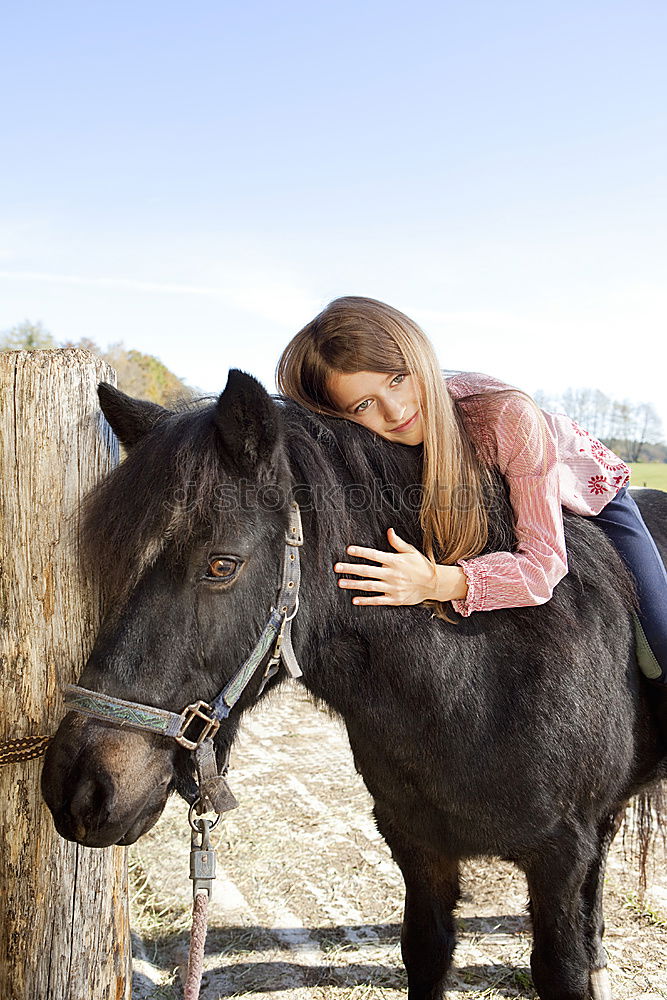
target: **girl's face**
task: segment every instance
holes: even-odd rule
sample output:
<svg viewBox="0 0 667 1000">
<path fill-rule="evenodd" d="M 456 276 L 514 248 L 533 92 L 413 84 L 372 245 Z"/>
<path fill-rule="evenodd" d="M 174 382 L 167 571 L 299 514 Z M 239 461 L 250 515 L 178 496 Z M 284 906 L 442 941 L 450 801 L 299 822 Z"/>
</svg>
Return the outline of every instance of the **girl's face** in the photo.
<svg viewBox="0 0 667 1000">
<path fill-rule="evenodd" d="M 328 380 L 327 387 L 329 394 L 341 416 L 364 425 L 386 439 L 414 446 L 423 442 L 423 428 L 419 397 L 415 378 L 407 373 L 397 374 L 362 371 L 353 373 L 332 372 Z"/>
</svg>

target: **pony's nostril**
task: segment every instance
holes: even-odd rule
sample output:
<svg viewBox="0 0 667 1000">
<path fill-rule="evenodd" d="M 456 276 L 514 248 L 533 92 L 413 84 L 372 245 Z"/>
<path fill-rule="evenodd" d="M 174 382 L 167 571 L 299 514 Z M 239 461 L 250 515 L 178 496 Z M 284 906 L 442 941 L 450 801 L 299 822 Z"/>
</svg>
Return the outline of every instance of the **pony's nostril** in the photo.
<svg viewBox="0 0 667 1000">
<path fill-rule="evenodd" d="M 85 840 L 86 834 L 86 828 L 84 824 L 80 822 L 73 818 L 72 827 L 72 832 L 73 836 L 76 841 L 81 842 Z"/>
<path fill-rule="evenodd" d="M 88 777 L 81 779 L 70 802 L 69 809 L 70 814 L 77 839 L 83 839 L 88 829 L 93 828 L 98 828 L 108 820 L 112 806 L 114 793 L 112 785 L 97 778 Z"/>
</svg>

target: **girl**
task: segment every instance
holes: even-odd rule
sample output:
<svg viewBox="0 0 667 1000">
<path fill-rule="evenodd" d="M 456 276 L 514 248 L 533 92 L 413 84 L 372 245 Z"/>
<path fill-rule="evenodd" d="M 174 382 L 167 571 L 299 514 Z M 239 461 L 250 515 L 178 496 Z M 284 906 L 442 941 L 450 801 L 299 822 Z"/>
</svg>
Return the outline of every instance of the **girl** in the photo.
<svg viewBox="0 0 667 1000">
<path fill-rule="evenodd" d="M 492 378 L 471 372 L 444 379 L 432 346 L 422 330 L 404 314 L 374 299 L 348 296 L 334 300 L 290 341 L 278 364 L 277 383 L 282 393 L 311 409 L 360 423 L 384 438 L 410 446 L 423 445 L 423 499 L 420 515 L 425 555 L 388 528 L 388 540 L 394 553 L 352 544 L 346 552 L 381 565 L 335 563 L 334 572 L 362 579 L 338 578 L 339 587 L 376 594 L 351 599 L 358 605 L 400 605 L 435 602 L 439 617 L 447 617 L 443 605 L 448 601 L 461 614 L 545 603 L 567 571 L 562 507 L 594 519 L 614 544 L 637 580 L 640 611 L 636 624 L 639 664 L 648 678 L 667 683 L 667 572 L 635 502 L 627 491 L 629 469 L 617 456 L 564 415 L 544 413 L 529 396 Z M 505 477 L 514 514 L 517 546 L 514 552 L 482 553 L 489 535 L 484 491 L 490 486 L 494 467 Z"/>
</svg>

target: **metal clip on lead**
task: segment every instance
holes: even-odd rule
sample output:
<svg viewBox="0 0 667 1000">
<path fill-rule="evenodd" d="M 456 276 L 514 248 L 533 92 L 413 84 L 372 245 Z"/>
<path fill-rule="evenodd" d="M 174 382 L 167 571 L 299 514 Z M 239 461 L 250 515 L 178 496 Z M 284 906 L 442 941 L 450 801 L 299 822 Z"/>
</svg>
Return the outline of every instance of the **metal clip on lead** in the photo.
<svg viewBox="0 0 667 1000">
<path fill-rule="evenodd" d="M 215 853 L 211 846 L 210 839 L 210 831 L 213 824 L 204 817 L 200 817 L 190 824 L 192 828 L 190 859 L 190 877 L 193 881 L 193 894 L 196 898 L 198 891 L 205 891 L 210 899 L 212 891 L 212 882 L 215 877 L 216 865 Z"/>
</svg>

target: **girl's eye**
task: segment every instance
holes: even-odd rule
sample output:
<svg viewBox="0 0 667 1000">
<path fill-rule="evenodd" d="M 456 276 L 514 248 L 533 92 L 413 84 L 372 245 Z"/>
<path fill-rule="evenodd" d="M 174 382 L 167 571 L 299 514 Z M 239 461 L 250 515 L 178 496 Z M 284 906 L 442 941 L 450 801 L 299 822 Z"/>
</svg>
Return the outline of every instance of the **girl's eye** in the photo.
<svg viewBox="0 0 667 1000">
<path fill-rule="evenodd" d="M 222 556 L 210 558 L 205 578 L 219 580 L 231 580 L 236 574 L 240 564 L 238 560 L 231 557 Z"/>
<path fill-rule="evenodd" d="M 399 385 L 407 378 L 407 373 L 399 373 L 392 378 L 389 384 L 390 386 Z M 371 404 L 372 400 L 368 399 L 363 401 L 355 408 L 354 412 L 359 413 L 364 412 Z"/>
</svg>

